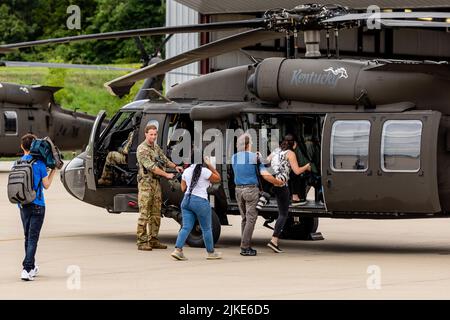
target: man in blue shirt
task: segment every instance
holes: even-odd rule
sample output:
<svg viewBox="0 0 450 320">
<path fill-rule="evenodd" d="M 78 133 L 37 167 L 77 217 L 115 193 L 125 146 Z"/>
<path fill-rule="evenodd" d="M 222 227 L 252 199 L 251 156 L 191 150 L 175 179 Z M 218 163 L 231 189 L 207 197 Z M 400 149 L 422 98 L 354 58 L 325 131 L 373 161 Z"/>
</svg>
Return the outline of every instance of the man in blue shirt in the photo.
<svg viewBox="0 0 450 320">
<path fill-rule="evenodd" d="M 32 203 L 25 205 L 19 205 L 25 238 L 25 257 L 23 261 L 23 270 L 20 278 L 25 281 L 32 281 L 38 273 L 39 269 L 35 262 L 35 256 L 40 233 L 43 224 L 45 213 L 45 201 L 43 192 L 43 188 L 48 189 L 51 184 L 56 171 L 56 169 L 51 170 L 49 174 L 47 174 L 47 168 L 43 161 L 38 160 L 33 163 L 33 188 L 36 192 L 36 198 Z M 21 148 L 24 153 L 22 160 L 31 160 L 30 150 L 32 142 L 37 138 L 35 135 L 27 134 L 21 138 Z"/>
<path fill-rule="evenodd" d="M 231 160 L 234 174 L 234 180 L 236 187 L 236 198 L 242 219 L 241 228 L 241 255 L 246 256 L 256 256 L 257 251 L 251 247 L 251 241 L 254 228 L 258 216 L 258 212 L 256 207 L 259 199 L 259 194 L 260 188 L 258 180 L 258 169 L 263 178 L 276 186 L 282 186 L 283 182 L 273 177 L 265 168 L 262 163 L 258 168 L 258 155 L 250 151 L 252 145 L 251 136 L 247 134 L 242 134 L 237 140 L 237 153 L 233 155 Z"/>
</svg>

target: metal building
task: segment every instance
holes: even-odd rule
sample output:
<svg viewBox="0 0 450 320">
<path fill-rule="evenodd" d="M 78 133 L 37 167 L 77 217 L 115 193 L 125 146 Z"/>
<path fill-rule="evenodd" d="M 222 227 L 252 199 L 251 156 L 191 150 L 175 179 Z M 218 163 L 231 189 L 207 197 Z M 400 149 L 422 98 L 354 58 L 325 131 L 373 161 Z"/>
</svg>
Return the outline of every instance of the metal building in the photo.
<svg viewBox="0 0 450 320">
<path fill-rule="evenodd" d="M 378 57 L 403 59 L 432 60 L 450 60 L 450 30 L 398 29 L 368 30 L 362 27 L 358 29 L 341 30 L 339 44 L 341 54 L 345 56 Z M 167 24 L 174 25 L 201 22 L 215 22 L 219 21 L 249 19 L 259 16 L 266 10 L 277 7 L 293 8 L 297 5 L 311 3 L 309 0 L 167 0 Z M 341 5 L 347 6 L 365 12 L 368 6 L 376 4 L 383 10 L 389 10 L 402 11 L 406 9 L 416 11 L 424 10 L 443 11 L 450 11 L 450 2 L 446 0 L 341 0 L 336 2 Z M 241 52 L 232 52 L 191 65 L 184 72 L 202 74 L 235 66 L 250 63 L 249 56 Z M 188 37 L 188 43 L 183 46 L 178 43 L 167 49 L 168 57 L 186 51 L 188 44 L 190 48 L 225 37 L 238 32 L 239 30 L 223 32 L 215 32 L 208 35 L 179 35 L 179 39 Z M 286 56 L 286 40 L 281 40 L 255 45 L 245 48 L 245 52 L 258 58 L 264 58 L 272 56 Z M 299 38 L 299 52 L 301 56 L 304 51 L 303 39 Z M 326 49 L 325 32 L 322 33 L 321 49 Z M 184 76 L 175 80 L 180 82 L 189 78 L 189 76 Z M 169 75 L 170 83 L 173 84 L 172 80 L 174 75 Z M 334 40 L 332 36 L 331 47 L 334 47 Z M 181 44 L 184 40 L 179 40 Z"/>
<path fill-rule="evenodd" d="M 178 25 L 195 24 L 199 23 L 199 13 L 196 11 L 173 0 L 167 0 L 166 7 L 166 25 L 169 26 Z M 179 34 L 174 36 L 166 43 L 166 57 L 171 57 L 183 52 L 193 49 L 199 46 L 199 36 L 196 34 Z M 199 63 L 195 63 L 173 70 L 166 74 L 166 87 L 169 88 L 175 84 L 184 82 L 198 76 L 199 72 Z"/>
</svg>

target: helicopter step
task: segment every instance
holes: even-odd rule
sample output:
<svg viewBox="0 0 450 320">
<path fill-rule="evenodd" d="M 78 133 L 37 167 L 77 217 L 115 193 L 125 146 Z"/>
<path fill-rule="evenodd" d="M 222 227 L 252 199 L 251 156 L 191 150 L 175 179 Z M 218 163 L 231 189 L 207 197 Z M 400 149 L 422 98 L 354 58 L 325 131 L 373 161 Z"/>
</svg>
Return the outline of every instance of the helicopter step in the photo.
<svg viewBox="0 0 450 320">
<path fill-rule="evenodd" d="M 306 204 L 299 206 L 289 206 L 289 214 L 293 215 L 299 214 L 304 215 L 312 214 L 311 215 L 317 216 L 317 214 L 327 214 L 325 206 L 322 202 L 318 202 L 314 200 L 307 200 Z M 265 205 L 260 211 L 264 213 L 278 212 L 278 208 L 275 200 L 270 200 L 270 202 Z M 233 203 L 229 205 L 229 210 L 239 212 L 239 208 L 237 203 L 233 202 Z"/>
<path fill-rule="evenodd" d="M 137 212 L 139 211 L 138 202 L 138 195 L 136 194 L 118 194 L 114 196 L 114 206 L 112 210 L 109 210 L 110 213 L 133 212 Z"/>
</svg>

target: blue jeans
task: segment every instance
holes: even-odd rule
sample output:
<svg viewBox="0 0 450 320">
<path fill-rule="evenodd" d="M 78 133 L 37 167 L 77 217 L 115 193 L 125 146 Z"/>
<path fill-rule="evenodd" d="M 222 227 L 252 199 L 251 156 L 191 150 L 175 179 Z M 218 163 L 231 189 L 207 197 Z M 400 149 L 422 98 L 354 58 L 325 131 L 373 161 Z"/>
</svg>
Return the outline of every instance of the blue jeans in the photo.
<svg viewBox="0 0 450 320">
<path fill-rule="evenodd" d="M 209 201 L 203 198 L 193 195 L 189 198 L 186 194 L 181 204 L 182 216 L 182 228 L 179 233 L 177 238 L 175 247 L 181 249 L 184 245 L 197 219 L 198 219 L 201 228 L 206 249 L 210 253 L 214 252 L 214 245 L 213 241 L 211 223 L 212 225 L 212 213 Z"/>
<path fill-rule="evenodd" d="M 23 261 L 23 268 L 28 272 L 35 268 L 35 256 L 40 233 L 43 223 L 45 215 L 45 207 L 34 204 L 22 205 L 24 206 L 20 209 L 21 219 L 23 224 L 25 239 L 25 258 Z"/>
</svg>

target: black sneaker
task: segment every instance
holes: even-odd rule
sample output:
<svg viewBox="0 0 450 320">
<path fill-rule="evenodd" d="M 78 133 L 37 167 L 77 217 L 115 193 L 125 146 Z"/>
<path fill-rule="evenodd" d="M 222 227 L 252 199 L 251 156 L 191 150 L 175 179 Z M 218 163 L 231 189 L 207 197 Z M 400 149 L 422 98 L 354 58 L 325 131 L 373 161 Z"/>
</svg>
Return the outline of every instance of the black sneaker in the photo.
<svg viewBox="0 0 450 320">
<path fill-rule="evenodd" d="M 275 252 L 277 253 L 281 253 L 285 252 L 281 249 L 271 241 L 266 245 L 270 248 Z"/>
<path fill-rule="evenodd" d="M 251 248 L 241 248 L 241 250 L 240 255 L 245 256 L 256 256 L 257 254 L 257 250 L 254 249 L 250 247 Z"/>
</svg>

